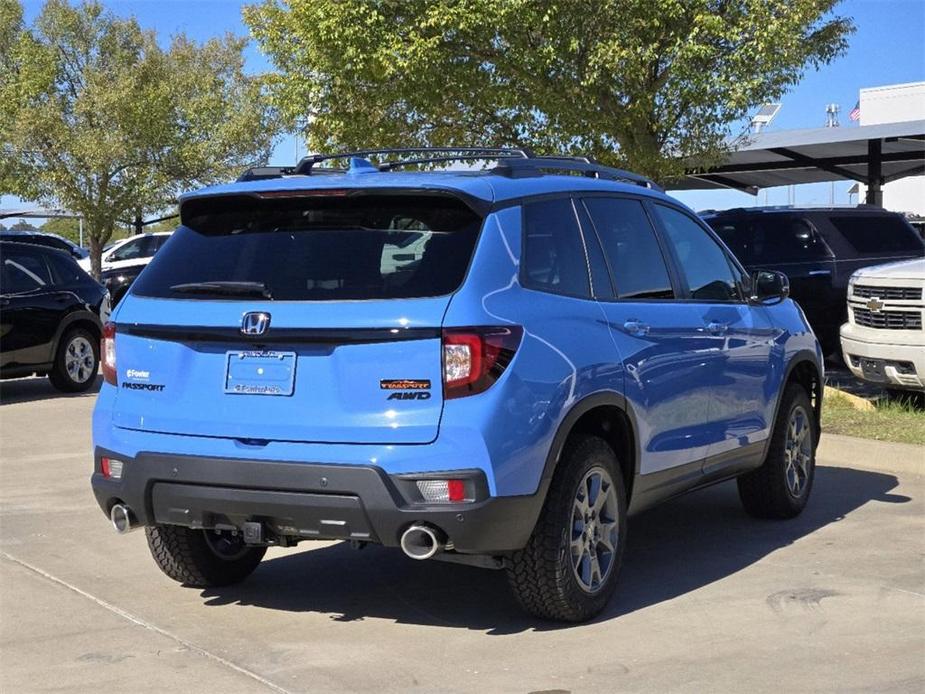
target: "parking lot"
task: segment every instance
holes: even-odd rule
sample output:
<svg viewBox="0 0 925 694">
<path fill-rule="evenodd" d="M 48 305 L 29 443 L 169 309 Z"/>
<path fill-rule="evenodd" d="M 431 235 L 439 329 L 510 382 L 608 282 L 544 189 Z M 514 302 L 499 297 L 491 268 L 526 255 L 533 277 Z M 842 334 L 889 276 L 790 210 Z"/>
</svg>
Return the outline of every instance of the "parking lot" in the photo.
<svg viewBox="0 0 925 694">
<path fill-rule="evenodd" d="M 304 544 L 296 549 L 272 549 L 254 575 L 241 586 L 205 590 L 182 588 L 162 575 L 149 557 L 143 532 L 117 537 L 97 507 L 90 490 L 90 416 L 95 396 L 61 397 L 41 378 L 0 384 L 0 595 L 2 616 L 0 691 L 162 690 L 223 692 L 365 690 L 560 692 L 618 691 L 752 691 L 837 690 L 922 691 L 925 677 L 925 449 L 823 436 L 814 496 L 807 511 L 796 520 L 778 523 L 753 521 L 741 511 L 733 483 L 692 494 L 632 520 L 625 568 L 617 597 L 601 618 L 582 626 L 555 625 L 526 619 L 512 602 L 502 573 L 404 558 L 399 552 L 372 547 L 359 552 L 337 543 Z"/>
</svg>

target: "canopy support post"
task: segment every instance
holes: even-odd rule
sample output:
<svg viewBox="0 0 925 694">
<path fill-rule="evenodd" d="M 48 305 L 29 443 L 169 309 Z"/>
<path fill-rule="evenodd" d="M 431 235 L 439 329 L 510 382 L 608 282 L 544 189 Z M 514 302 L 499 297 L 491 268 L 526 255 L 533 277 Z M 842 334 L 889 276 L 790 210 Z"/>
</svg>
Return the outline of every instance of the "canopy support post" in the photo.
<svg viewBox="0 0 925 694">
<path fill-rule="evenodd" d="M 883 199 L 882 186 L 883 182 L 882 167 L 882 140 L 878 139 L 868 140 L 868 178 L 865 204 L 880 207 L 883 205 Z"/>
</svg>

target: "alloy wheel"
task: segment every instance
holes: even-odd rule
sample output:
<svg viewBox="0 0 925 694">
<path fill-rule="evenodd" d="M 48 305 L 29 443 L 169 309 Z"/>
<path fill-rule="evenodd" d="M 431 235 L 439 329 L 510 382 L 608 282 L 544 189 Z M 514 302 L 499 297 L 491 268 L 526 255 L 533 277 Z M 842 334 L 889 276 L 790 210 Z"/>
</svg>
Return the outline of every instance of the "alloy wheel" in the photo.
<svg viewBox="0 0 925 694">
<path fill-rule="evenodd" d="M 789 420 L 784 448 L 785 466 L 785 475 L 789 491 L 795 497 L 801 496 L 805 490 L 811 472 L 812 458 L 812 426 L 809 416 L 803 407 L 797 406 L 792 411 Z"/>
<path fill-rule="evenodd" d="M 612 571 L 618 542 L 618 503 L 616 490 L 608 472 L 603 467 L 594 467 L 585 474 L 578 486 L 573 500 L 570 543 L 570 554 L 572 570 L 582 590 L 589 593 L 594 593 L 601 589 Z"/>
<path fill-rule="evenodd" d="M 76 335 L 67 344 L 64 357 L 66 371 L 70 379 L 75 383 L 82 384 L 94 375 L 96 364 L 93 348 L 89 340 L 81 335 Z"/>
</svg>

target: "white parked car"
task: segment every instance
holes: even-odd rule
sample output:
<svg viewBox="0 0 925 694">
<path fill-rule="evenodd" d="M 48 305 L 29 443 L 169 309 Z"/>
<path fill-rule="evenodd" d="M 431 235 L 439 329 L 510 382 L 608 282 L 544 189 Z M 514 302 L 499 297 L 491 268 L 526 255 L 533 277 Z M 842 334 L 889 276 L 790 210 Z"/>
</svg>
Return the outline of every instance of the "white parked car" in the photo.
<svg viewBox="0 0 925 694">
<path fill-rule="evenodd" d="M 170 236 L 173 232 L 156 232 L 139 234 L 117 242 L 101 254 L 101 270 L 104 271 L 146 264 Z M 90 258 L 88 257 L 77 262 L 85 271 L 89 272 L 91 268 Z"/>
<path fill-rule="evenodd" d="M 889 388 L 925 391 L 925 330 L 923 326 L 925 315 L 925 258 L 869 267 L 855 272 L 849 283 L 848 293 L 849 321 L 841 326 L 840 337 L 845 362 L 856 377 L 863 380 L 881 384 Z"/>
</svg>

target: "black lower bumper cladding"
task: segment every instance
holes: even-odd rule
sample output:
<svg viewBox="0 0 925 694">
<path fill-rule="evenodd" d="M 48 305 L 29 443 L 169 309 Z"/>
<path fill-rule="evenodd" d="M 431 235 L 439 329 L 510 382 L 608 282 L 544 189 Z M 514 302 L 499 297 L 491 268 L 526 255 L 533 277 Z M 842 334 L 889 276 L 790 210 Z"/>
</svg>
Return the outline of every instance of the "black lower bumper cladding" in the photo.
<svg viewBox="0 0 925 694">
<path fill-rule="evenodd" d="M 487 483 L 483 472 L 476 470 L 447 473 L 454 477 L 467 476 L 479 493 L 475 501 L 455 504 L 427 504 L 415 499 L 414 481 L 407 475 L 392 477 L 376 466 L 279 462 L 141 453 L 133 459 L 99 448 L 95 452 L 95 469 L 91 482 L 98 503 L 107 516 L 114 503 L 126 504 L 141 525 L 172 524 L 195 528 L 243 528 L 244 523 L 260 522 L 273 535 L 290 539 L 338 539 L 376 542 L 388 546 L 399 546 L 400 534 L 413 522 L 427 523 L 442 530 L 458 552 L 482 554 L 504 553 L 522 548 L 529 539 L 542 503 L 542 496 L 487 497 Z M 100 460 L 105 457 L 124 461 L 121 480 L 103 477 Z"/>
</svg>

